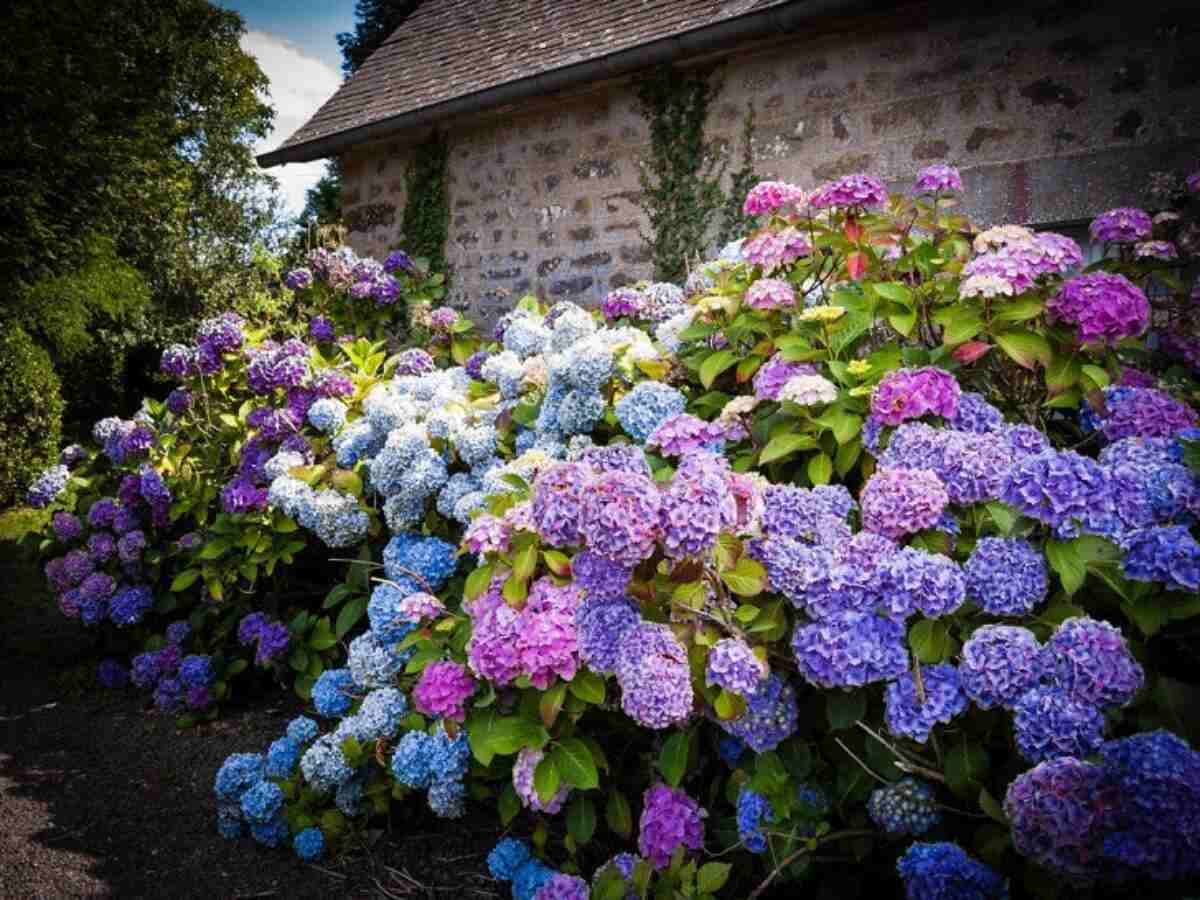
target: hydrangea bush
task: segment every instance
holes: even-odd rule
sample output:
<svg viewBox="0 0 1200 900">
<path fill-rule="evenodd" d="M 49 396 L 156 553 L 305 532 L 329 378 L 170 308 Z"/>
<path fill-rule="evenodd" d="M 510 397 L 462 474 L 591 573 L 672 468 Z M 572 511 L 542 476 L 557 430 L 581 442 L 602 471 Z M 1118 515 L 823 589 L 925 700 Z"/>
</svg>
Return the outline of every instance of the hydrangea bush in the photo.
<svg viewBox="0 0 1200 900">
<path fill-rule="evenodd" d="M 317 719 L 257 755 L 233 755 L 215 781 L 221 833 L 291 847 L 304 860 L 338 851 L 391 804 L 418 804 L 451 819 L 482 803 L 530 839 L 504 838 L 489 857 L 489 871 L 519 898 L 757 895 L 770 886 L 861 873 L 900 881 L 908 897 L 1068 896 L 1080 887 L 1196 878 L 1200 763 L 1185 710 L 1197 691 L 1186 663 L 1200 595 L 1197 381 L 1181 345 L 1179 258 L 1161 247 L 1176 226 L 1139 210 L 1112 210 L 1092 224 L 1105 256 L 1082 272 L 1082 250 L 1069 238 L 1010 225 L 980 231 L 956 211 L 959 173 L 936 165 L 899 197 L 870 175 L 851 175 L 808 192 L 777 181 L 758 186 L 745 202 L 755 230 L 692 272 L 684 288 L 644 283 L 612 292 L 597 312 L 525 298 L 499 321 L 490 341 L 476 341 L 449 309 L 416 316 L 443 337 L 413 349 L 337 339 L 337 328 L 314 328 L 315 349 L 265 341 L 226 320 L 205 325 L 196 346 L 167 353 L 191 401 L 174 404 L 231 457 L 199 468 L 183 427 L 123 424 L 101 435 L 107 467 L 157 466 L 172 498 L 141 497 L 148 518 L 166 501 L 168 533 L 193 510 L 173 514 L 183 497 L 231 504 L 206 522 L 189 568 L 165 564 L 207 590 L 240 587 L 254 554 L 279 552 L 275 570 L 305 569 L 303 555 L 355 557 L 346 579 L 286 623 L 288 664 Z M 389 306 L 401 260 L 355 270 L 339 255 L 288 277 L 296 290 L 340 290 L 377 310 Z M 223 666 L 153 647 L 157 683 L 197 685 Z M 280 618 L 240 610 L 238 641 L 269 658 L 284 641 Z M 35 485 L 39 500 L 81 489 L 67 459 Z M 75 568 L 61 555 L 63 592 L 82 589 Z"/>
</svg>

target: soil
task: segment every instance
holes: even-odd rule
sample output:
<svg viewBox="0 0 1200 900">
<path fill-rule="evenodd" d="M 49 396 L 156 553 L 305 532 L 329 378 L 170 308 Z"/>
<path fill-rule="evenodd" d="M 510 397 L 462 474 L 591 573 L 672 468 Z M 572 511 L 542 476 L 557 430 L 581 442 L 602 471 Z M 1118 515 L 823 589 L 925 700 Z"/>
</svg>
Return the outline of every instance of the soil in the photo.
<svg viewBox="0 0 1200 900">
<path fill-rule="evenodd" d="M 373 833 L 373 846 L 320 865 L 304 865 L 289 852 L 263 849 L 248 839 L 228 843 L 216 833 L 212 785 L 216 770 L 229 753 L 263 750 L 298 712 L 298 704 L 281 695 L 247 708 L 230 710 L 214 723 L 186 731 L 176 730 L 173 717 L 156 715 L 138 693 L 71 689 L 71 671 L 91 669 L 93 651 L 86 633 L 57 614 L 42 591 L 37 573 L 24 563 L 0 561 L 0 770 L 0 896 L 14 900 L 29 898 L 298 898 L 508 898 L 508 887 L 489 878 L 484 859 L 499 835 L 494 811 L 478 810 L 453 823 L 405 808 L 389 826 Z"/>
</svg>

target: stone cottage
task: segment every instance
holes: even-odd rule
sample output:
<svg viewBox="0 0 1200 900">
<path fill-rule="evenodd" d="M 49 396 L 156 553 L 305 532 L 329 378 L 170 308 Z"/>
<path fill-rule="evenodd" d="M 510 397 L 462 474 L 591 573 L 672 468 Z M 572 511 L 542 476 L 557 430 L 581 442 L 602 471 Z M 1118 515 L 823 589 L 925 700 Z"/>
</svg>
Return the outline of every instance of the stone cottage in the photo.
<svg viewBox="0 0 1200 900">
<path fill-rule="evenodd" d="M 338 156 L 344 164 L 344 215 L 355 250 L 379 257 L 405 242 L 400 230 L 405 198 L 404 172 L 414 146 L 436 128 L 448 138 L 450 222 L 447 247 L 456 304 L 487 322 L 524 292 L 594 304 L 610 289 L 651 275 L 639 204 L 639 160 L 648 146 L 648 123 L 639 112 L 635 85 L 654 67 L 721 64 L 722 92 L 710 106 L 705 137 L 738 153 L 748 104 L 755 106 L 752 152 L 756 174 L 807 187 L 851 171 L 869 171 L 901 189 L 922 166 L 940 160 L 960 166 L 965 178 L 967 209 L 984 223 L 1019 222 L 1073 229 L 1101 209 L 1140 201 L 1149 171 L 1188 168 L 1200 158 L 1200 21 L 1192 3 L 1125 2 L 885 3 L 850 0 L 426 0 L 302 128 L 258 162 L 266 166 Z"/>
</svg>

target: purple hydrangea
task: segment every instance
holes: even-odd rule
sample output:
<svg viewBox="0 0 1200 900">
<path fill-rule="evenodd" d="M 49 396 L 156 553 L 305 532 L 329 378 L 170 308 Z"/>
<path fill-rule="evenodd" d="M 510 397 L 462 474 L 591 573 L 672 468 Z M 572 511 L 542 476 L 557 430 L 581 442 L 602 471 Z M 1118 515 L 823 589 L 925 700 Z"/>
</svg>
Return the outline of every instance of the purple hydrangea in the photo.
<svg viewBox="0 0 1200 900">
<path fill-rule="evenodd" d="M 769 672 L 766 663 L 757 656 L 751 647 L 739 638 L 725 638 L 713 645 L 709 651 L 706 666 L 706 683 L 711 686 L 716 685 L 726 690 L 745 697 L 752 695 Z"/>
<path fill-rule="evenodd" d="M 70 513 L 61 511 L 54 514 L 52 520 L 52 527 L 56 537 L 60 542 L 67 543 L 77 539 L 83 534 L 83 525 L 78 517 Z"/>
<path fill-rule="evenodd" d="M 811 489 L 800 488 L 788 485 L 771 485 L 764 490 L 763 530 L 769 537 L 782 537 L 809 542 L 820 542 L 818 539 L 827 518 L 844 520 L 856 504 L 846 488 L 840 485 L 822 486 Z"/>
<path fill-rule="evenodd" d="M 870 613 L 846 612 L 822 621 L 797 626 L 791 643 L 801 675 L 814 686 L 826 688 L 858 687 L 869 683 L 894 679 L 904 674 L 908 667 L 908 654 L 904 628 L 901 623 Z"/>
<path fill-rule="evenodd" d="M 955 414 L 946 423 L 952 429 L 980 434 L 999 431 L 1004 424 L 1004 417 L 1000 410 L 991 404 L 980 394 L 973 392 L 963 392 L 959 397 Z"/>
<path fill-rule="evenodd" d="M 481 350 L 474 353 L 468 358 L 464 365 L 464 369 L 470 377 L 476 380 L 483 380 L 482 369 L 484 364 L 490 358 L 491 354 L 486 351 Z"/>
<path fill-rule="evenodd" d="M 951 420 L 956 413 L 961 390 L 953 375 L 938 367 L 924 367 L 916 369 L 904 368 L 888 373 L 873 392 L 871 400 L 871 412 L 873 417 L 883 424 L 896 426 L 908 420 L 930 415 L 937 415 Z"/>
<path fill-rule="evenodd" d="M 1162 582 L 1171 590 L 1194 593 L 1200 590 L 1200 546 L 1185 525 L 1174 525 L 1142 529 L 1133 533 L 1126 541 L 1127 550 L 1122 565 L 1124 575 L 1132 580 Z"/>
<path fill-rule="evenodd" d="M 894 540 L 934 526 L 939 520 L 950 499 L 943 484 L 933 472 L 923 469 L 881 468 L 869 480 L 860 498 L 863 528 Z"/>
<path fill-rule="evenodd" d="M 962 569 L 955 561 L 943 555 L 929 553 L 905 546 L 887 557 L 881 568 L 881 586 L 887 613 L 892 617 L 902 621 L 915 614 L 934 619 L 954 612 L 964 603 L 966 583 Z"/>
<path fill-rule="evenodd" d="M 1018 512 L 1057 529 L 1074 521 L 1084 519 L 1090 510 L 1102 504 L 1107 496 L 1107 480 L 1099 464 L 1070 450 L 1049 450 L 1017 460 L 1007 472 L 1000 499 Z"/>
<path fill-rule="evenodd" d="M 475 692 L 477 684 L 465 667 L 453 661 L 439 661 L 430 664 L 423 670 L 412 694 L 414 704 L 418 711 L 430 716 L 446 718 L 461 722 L 465 720 L 465 701 Z"/>
<path fill-rule="evenodd" d="M 1093 240 L 1104 243 L 1133 243 L 1144 240 L 1150 236 L 1153 226 L 1152 219 L 1145 211 L 1135 208 L 1116 208 L 1100 214 L 1090 223 L 1089 232 Z"/>
<path fill-rule="evenodd" d="M 607 321 L 612 322 L 624 317 L 636 318 L 641 315 L 646 305 L 646 301 L 642 294 L 637 289 L 630 287 L 620 287 L 606 294 L 601 305 L 601 311 Z"/>
<path fill-rule="evenodd" d="M 109 617 L 117 626 L 127 626 L 138 624 L 154 605 L 154 598 L 150 589 L 145 586 L 125 586 L 116 592 L 111 600 L 109 610 Z"/>
<path fill-rule="evenodd" d="M 547 468 L 538 474 L 534 483 L 532 503 L 532 518 L 542 539 L 552 546 L 561 548 L 581 543 L 580 522 L 585 504 L 588 500 L 593 474 L 589 466 L 576 463 L 562 463 Z"/>
<path fill-rule="evenodd" d="M 1104 410 L 1096 416 L 1096 423 L 1108 440 L 1115 441 L 1130 437 L 1151 438 L 1170 438 L 1197 425 L 1196 410 L 1165 393 L 1152 388 L 1109 387 L 1104 390 Z"/>
<path fill-rule="evenodd" d="M 662 869 L 669 864 L 672 856 L 678 847 L 699 851 L 704 846 L 704 821 L 708 812 L 681 790 L 659 783 L 646 790 L 643 799 L 643 810 L 639 823 L 638 847 L 640 855 L 651 862 L 656 869 Z"/>
<path fill-rule="evenodd" d="M 125 687 L 129 682 L 130 677 L 129 670 L 116 659 L 109 658 L 102 661 L 99 665 L 97 671 L 97 680 L 101 687 L 108 689 L 120 689 Z"/>
<path fill-rule="evenodd" d="M 697 556 L 713 546 L 721 529 L 732 525 L 736 518 L 736 502 L 730 492 L 729 471 L 723 460 L 699 450 L 684 459 L 667 489 L 660 494 L 660 520 L 663 551 L 669 558 L 678 559 Z"/>
<path fill-rule="evenodd" d="M 934 164 L 925 168 L 918 174 L 913 187 L 913 192 L 917 194 L 944 194 L 957 193 L 963 191 L 963 183 L 958 168 L 944 164 Z"/>
<path fill-rule="evenodd" d="M 300 268 L 290 271 L 285 278 L 285 285 L 292 290 L 301 290 L 309 288 L 313 282 L 313 276 L 311 271 L 305 268 Z"/>
<path fill-rule="evenodd" d="M 244 340 L 243 330 L 245 323 L 241 316 L 234 312 L 228 311 L 218 316 L 202 321 L 197 330 L 197 345 L 216 354 L 231 353 L 241 348 Z"/>
<path fill-rule="evenodd" d="M 847 209 L 868 209 L 881 207 L 887 203 L 888 195 L 886 188 L 878 178 L 864 174 L 850 174 L 818 187 L 809 198 L 809 205 L 814 209 L 840 208 Z"/>
<path fill-rule="evenodd" d="M 777 400 L 783 387 L 788 381 L 797 376 L 817 374 L 815 367 L 808 363 L 792 362 L 785 359 L 782 354 L 777 352 L 757 370 L 752 381 L 756 398 L 760 400 Z"/>
<path fill-rule="evenodd" d="M 269 341 L 247 352 L 246 380 L 251 390 L 260 395 L 269 394 L 277 389 L 285 389 L 300 386 L 309 374 L 307 347 L 301 341 L 291 340 L 281 346 Z"/>
<path fill-rule="evenodd" d="M 1046 304 L 1046 312 L 1054 318 L 1076 325 L 1079 343 L 1085 344 L 1096 342 L 1114 343 L 1123 339 L 1141 334 L 1148 326 L 1150 307 L 1145 294 L 1135 285 L 1121 275 L 1098 271 L 1075 276 L 1064 283 Z"/>
<path fill-rule="evenodd" d="M 1101 707 L 1116 707 L 1128 705 L 1144 683 L 1144 670 L 1134 659 L 1120 630 L 1106 622 L 1084 617 L 1075 617 L 1064 620 L 1047 643 L 1046 652 L 1054 685 L 1080 703 Z"/>
<path fill-rule="evenodd" d="M 958 670 L 952 665 L 940 664 L 921 667 L 919 686 L 915 673 L 910 671 L 890 684 L 885 692 L 886 720 L 889 732 L 898 737 L 906 737 L 921 744 L 926 743 L 934 726 L 948 723 L 967 709 L 968 699 L 963 689 Z"/>
<path fill-rule="evenodd" d="M 652 554 L 659 533 L 662 501 L 655 483 L 642 475 L 621 471 L 602 473 L 592 481 L 586 493 L 579 521 L 579 533 L 591 551 L 623 565 L 634 566 Z"/>
<path fill-rule="evenodd" d="M 626 630 L 621 640 L 614 667 L 622 692 L 622 709 L 641 726 L 653 729 L 667 728 L 685 720 L 690 716 L 694 698 L 687 652 L 669 628 L 661 624 L 643 622 Z"/>
<path fill-rule="evenodd" d="M 1049 584 L 1047 568 L 1043 555 L 1025 540 L 1017 538 L 985 537 L 979 540 L 964 566 L 967 596 L 989 614 L 1004 616 L 1021 616 L 1032 612 L 1047 596 Z"/>
<path fill-rule="evenodd" d="M 1043 681 L 1048 674 L 1047 658 L 1035 635 L 1026 628 L 1004 625 L 984 625 L 974 631 L 962 648 L 959 670 L 962 687 L 967 696 L 980 707 L 986 709 L 997 707 L 1012 708 L 1023 695 Z"/>
<path fill-rule="evenodd" d="M 658 448 L 663 456 L 674 457 L 682 457 L 698 450 L 702 450 L 718 453 L 722 451 L 725 438 L 724 428 L 715 422 L 709 423 L 687 413 L 681 413 L 664 421 L 656 427 L 646 440 L 647 446 Z"/>
<path fill-rule="evenodd" d="M 747 698 L 747 707 L 744 713 L 735 719 L 719 722 L 720 726 L 757 753 L 772 750 L 796 731 L 799 714 L 794 688 L 778 674 L 770 674 Z"/>
<path fill-rule="evenodd" d="M 616 599 L 624 596 L 632 575 L 632 569 L 597 554 L 589 550 L 585 550 L 574 557 L 571 564 L 573 581 L 583 590 L 589 598 L 608 599 Z"/>
<path fill-rule="evenodd" d="M 178 388 L 171 391 L 167 398 L 166 402 L 168 410 L 173 414 L 177 416 L 181 416 L 191 408 L 192 402 L 192 394 L 187 388 Z"/>
<path fill-rule="evenodd" d="M 940 465 L 935 471 L 944 484 L 951 503 L 967 506 L 996 499 L 1002 487 L 1005 474 L 1012 459 L 1012 450 L 1002 433 L 979 434 L 966 432 L 946 432 L 949 436 L 944 444 Z"/>
<path fill-rule="evenodd" d="M 1035 687 L 1019 698 L 1014 708 L 1014 728 L 1017 747 L 1022 756 L 1034 763 L 1061 756 L 1085 757 L 1096 751 L 1103 741 L 1105 722 L 1103 715 L 1096 707 L 1077 701 L 1064 691 L 1051 687 Z"/>
<path fill-rule="evenodd" d="M 593 671 L 599 674 L 610 674 L 615 670 L 617 658 L 624 641 L 625 634 L 641 622 L 636 606 L 626 600 L 602 597 L 590 597 L 583 601 L 577 609 L 575 617 L 580 659 Z"/>
<path fill-rule="evenodd" d="M 400 376 L 409 375 L 422 375 L 434 372 L 437 366 L 429 353 L 419 348 L 410 348 L 397 356 L 395 374 Z"/>
<path fill-rule="evenodd" d="M 27 503 L 35 509 L 43 509 L 64 492 L 70 477 L 70 472 L 67 466 L 59 464 L 52 466 L 41 472 L 28 488 Z"/>
</svg>

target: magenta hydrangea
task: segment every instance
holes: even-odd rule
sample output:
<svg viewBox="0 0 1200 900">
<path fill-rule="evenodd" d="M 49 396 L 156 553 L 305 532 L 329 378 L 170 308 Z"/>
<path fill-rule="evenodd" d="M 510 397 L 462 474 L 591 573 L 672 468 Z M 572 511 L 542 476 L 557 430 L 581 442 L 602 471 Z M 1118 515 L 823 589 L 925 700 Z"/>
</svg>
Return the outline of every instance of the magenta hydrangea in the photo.
<svg viewBox="0 0 1200 900">
<path fill-rule="evenodd" d="M 766 229 L 745 240 L 741 249 L 741 256 L 751 263 L 760 267 L 765 274 L 769 275 L 777 269 L 810 255 L 812 251 L 812 245 L 804 234 L 794 227 L 787 227 L 779 230 Z"/>
<path fill-rule="evenodd" d="M 704 821 L 708 812 L 683 791 L 659 782 L 647 790 L 643 797 L 643 809 L 639 823 L 638 847 L 640 855 L 651 862 L 657 870 L 666 867 L 677 848 L 682 847 L 695 851 L 702 850 L 704 843 Z"/>
<path fill-rule="evenodd" d="M 919 194 L 940 194 L 957 193 L 963 191 L 963 184 L 961 176 L 957 168 L 944 164 L 933 164 L 923 169 L 918 175 L 914 183 L 913 192 Z"/>
<path fill-rule="evenodd" d="M 540 578 L 532 585 L 524 607 L 518 610 L 508 605 L 501 595 L 498 579 L 483 596 L 472 603 L 469 611 L 473 621 L 472 635 L 467 647 L 469 665 L 474 674 L 503 686 L 524 675 L 540 690 L 546 690 L 557 676 L 569 681 L 578 669 L 579 660 L 575 615 L 579 600 L 579 589 L 573 585 L 557 587 L 550 578 Z"/>
<path fill-rule="evenodd" d="M 769 672 L 766 663 L 756 655 L 751 647 L 741 639 L 732 637 L 720 640 L 709 649 L 706 666 L 706 684 L 715 685 L 744 697 L 752 695 Z"/>
<path fill-rule="evenodd" d="M 846 209 L 868 209 L 881 207 L 887 203 L 888 195 L 886 188 L 880 180 L 872 176 L 859 173 L 844 176 L 834 181 L 818 187 L 809 200 L 809 205 L 815 209 L 841 208 Z"/>
<path fill-rule="evenodd" d="M 658 489 L 652 480 L 642 475 L 623 471 L 610 471 L 597 476 L 589 486 L 579 524 L 579 533 L 591 551 L 620 564 L 631 566 L 638 564 L 652 553 L 660 531 L 660 514 L 662 503 Z"/>
<path fill-rule="evenodd" d="M 877 386 L 871 398 L 871 415 L 884 425 L 895 425 L 930 414 L 950 419 L 954 417 L 961 390 L 953 375 L 937 367 L 925 367 L 915 369 L 905 368 L 890 372 Z"/>
<path fill-rule="evenodd" d="M 804 194 L 800 188 L 787 182 L 775 181 L 762 181 L 750 189 L 743 204 L 743 213 L 748 216 L 756 216 L 775 213 L 789 206 L 798 207 L 804 203 Z"/>
<path fill-rule="evenodd" d="M 1090 224 L 1089 233 L 1093 240 L 1104 243 L 1133 243 L 1147 239 L 1152 232 L 1153 224 L 1150 215 L 1141 209 L 1125 207 L 1112 209 L 1098 215 Z"/>
<path fill-rule="evenodd" d="M 750 307 L 760 310 L 770 310 L 786 308 L 794 305 L 796 299 L 794 289 L 785 281 L 772 278 L 761 278 L 752 283 L 746 291 L 745 300 Z"/>
<path fill-rule="evenodd" d="M 464 666 L 452 661 L 437 661 L 426 666 L 413 690 L 413 700 L 417 710 L 427 715 L 446 718 L 461 722 L 465 720 L 465 701 L 476 691 L 476 683 Z"/>
<path fill-rule="evenodd" d="M 1118 707 L 1128 705 L 1145 683 L 1143 668 L 1133 657 L 1121 631 L 1111 624 L 1086 617 L 1072 617 L 1062 622 L 1045 647 L 1054 685 L 1079 702 L 1099 707 Z"/>
<path fill-rule="evenodd" d="M 570 793 L 572 787 L 564 780 L 550 799 L 544 802 L 536 790 L 534 777 L 537 766 L 545 757 L 544 751 L 524 747 L 517 755 L 512 772 L 512 781 L 514 789 L 523 806 L 534 811 L 554 815 L 561 811 L 562 807 Z"/>
<path fill-rule="evenodd" d="M 666 728 L 688 719 L 692 711 L 694 698 L 687 652 L 668 626 L 660 624 L 643 622 L 624 631 L 615 662 L 615 672 L 622 691 L 622 710 L 640 725 L 653 729 Z"/>
<path fill-rule="evenodd" d="M 605 296 L 601 306 L 602 313 L 607 320 L 611 322 L 623 317 L 628 317 L 632 318 L 641 316 L 646 304 L 644 296 L 637 289 L 630 287 L 621 287 L 609 292 Z"/>
<path fill-rule="evenodd" d="M 1098 271 L 1076 276 L 1065 282 L 1046 304 L 1046 312 L 1053 318 L 1077 326 L 1077 339 L 1084 344 L 1096 342 L 1113 343 L 1142 333 L 1148 325 L 1150 309 L 1146 296 L 1137 286 L 1121 275 Z"/>
<path fill-rule="evenodd" d="M 865 529 L 895 540 L 907 535 L 932 527 L 939 521 L 949 501 L 949 497 L 943 484 L 932 471 L 922 469 L 880 468 L 868 481 L 860 498 L 863 525 Z"/>
</svg>

